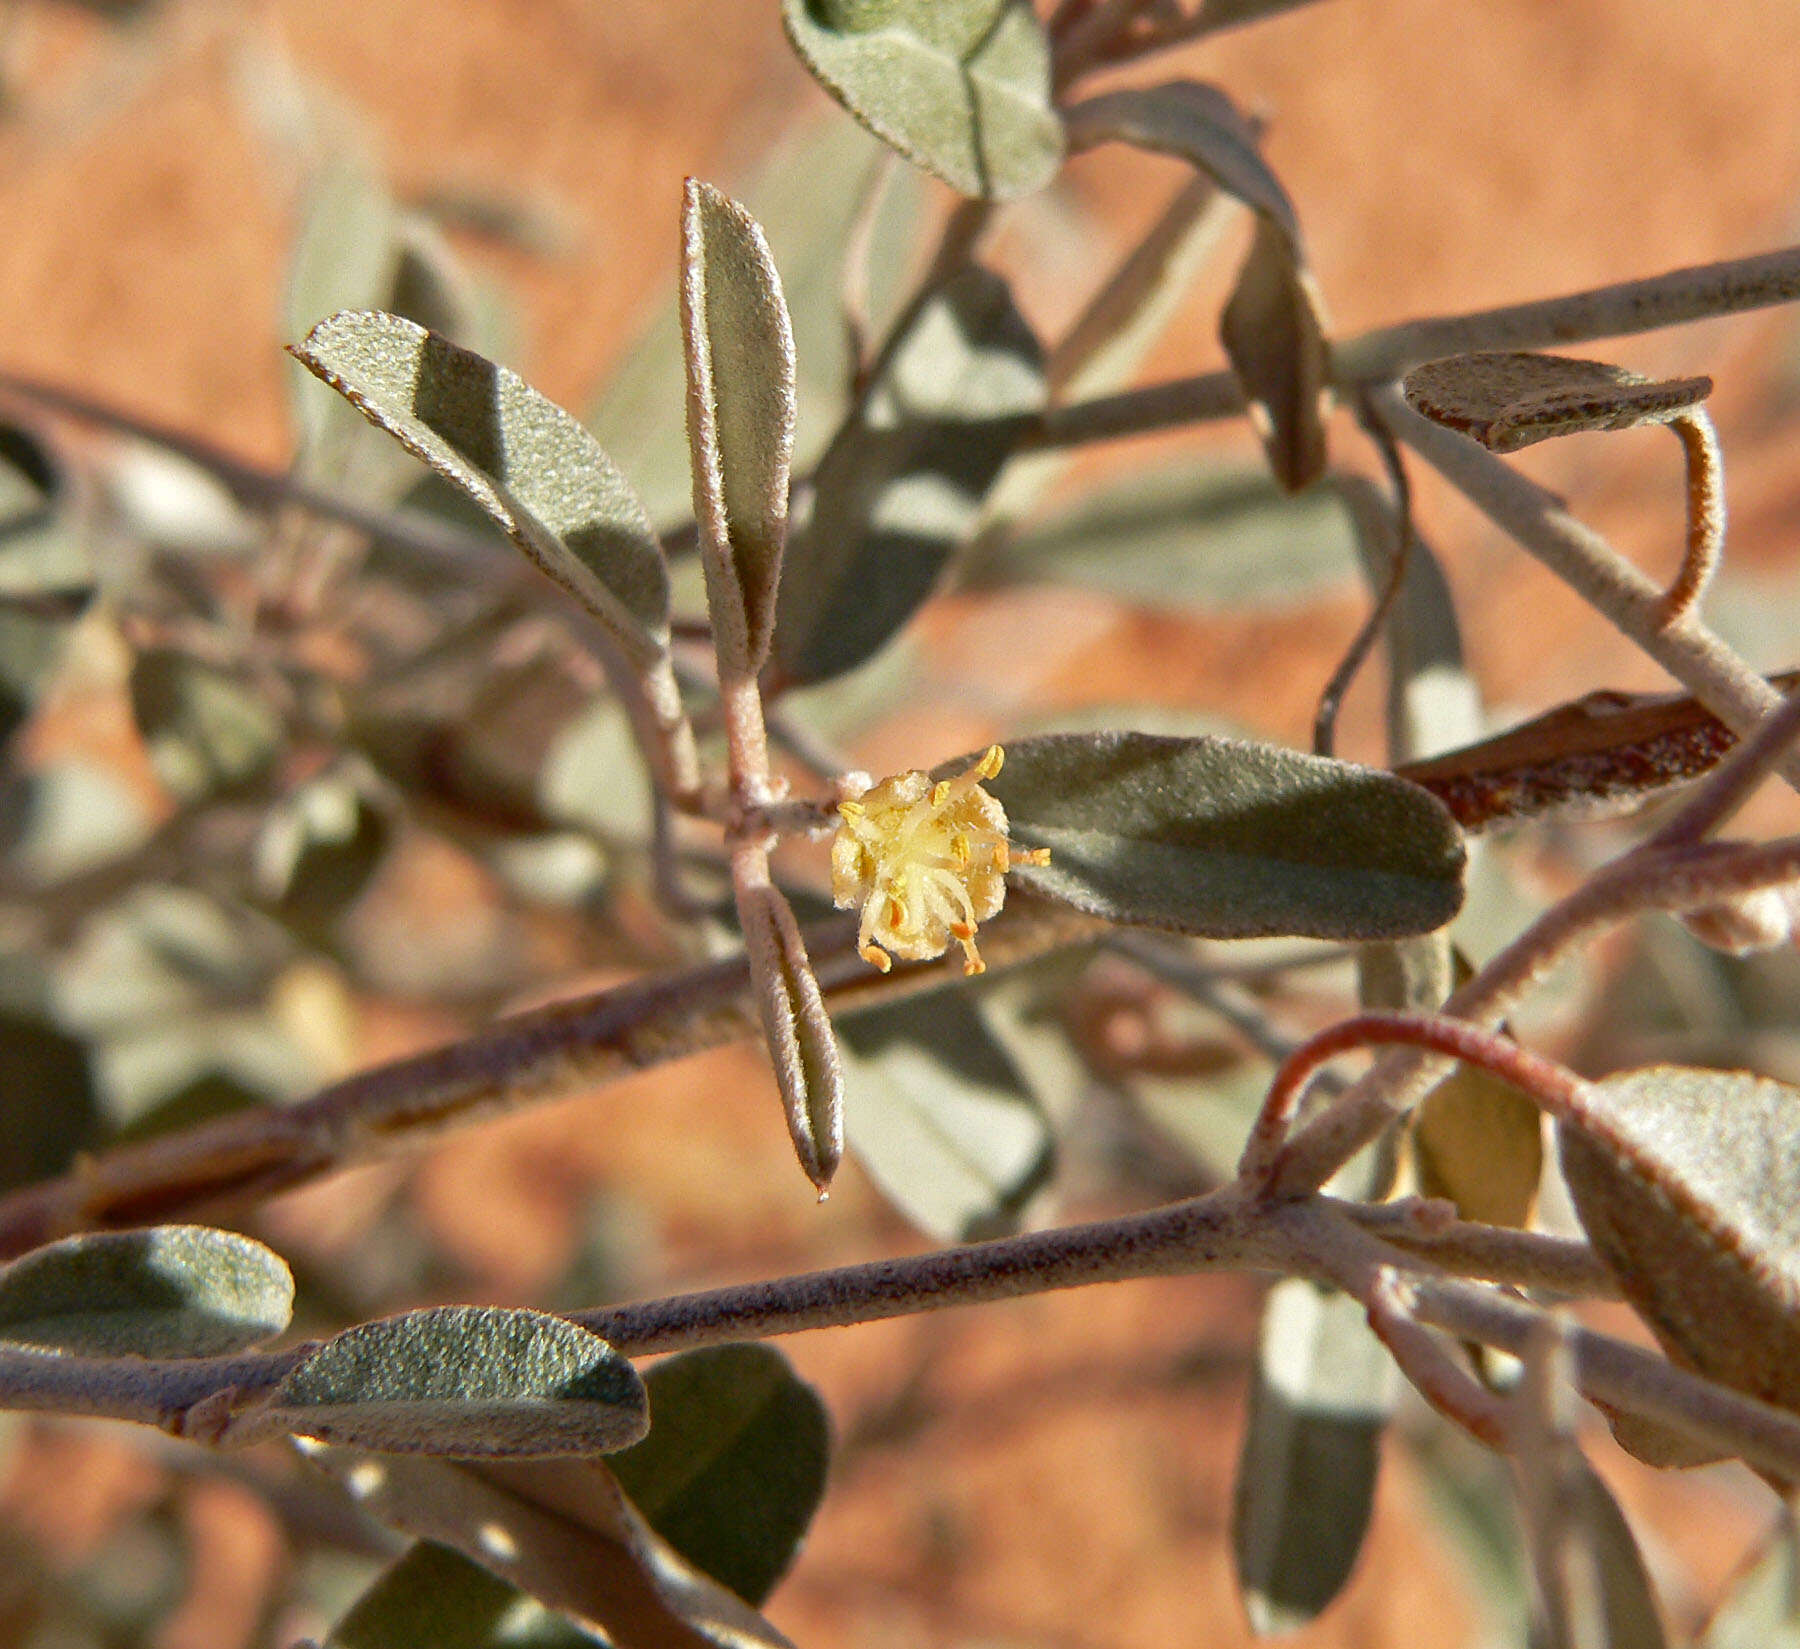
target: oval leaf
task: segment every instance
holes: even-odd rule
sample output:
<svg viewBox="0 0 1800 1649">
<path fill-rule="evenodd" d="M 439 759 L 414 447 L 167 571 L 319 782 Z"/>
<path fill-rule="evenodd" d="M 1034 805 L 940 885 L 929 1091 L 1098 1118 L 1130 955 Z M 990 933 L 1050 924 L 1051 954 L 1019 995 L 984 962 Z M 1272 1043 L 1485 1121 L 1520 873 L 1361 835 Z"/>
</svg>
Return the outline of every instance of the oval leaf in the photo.
<svg viewBox="0 0 1800 1649">
<path fill-rule="evenodd" d="M 306 1443 L 304 1450 L 317 1465 L 344 1483 L 372 1516 L 421 1538 L 440 1542 L 548 1606 L 602 1631 L 610 1643 L 670 1649 L 788 1649 L 788 1641 L 743 1601 L 693 1568 L 646 1525 L 605 1465 L 595 1460 L 493 1461 L 480 1464 L 402 1457 L 374 1461 L 353 1451 Z"/>
<path fill-rule="evenodd" d="M 636 660 L 662 655 L 668 638 L 669 587 L 666 565 L 642 503 L 582 425 L 511 372 L 409 320 L 380 311 L 344 311 L 318 324 L 291 354 L 487 512 L 541 570 L 602 621 Z"/>
<path fill-rule="evenodd" d="M 792 331 L 773 257 L 762 231 L 745 209 L 708 184 L 689 179 L 684 203 L 682 309 L 688 381 L 688 424 L 695 502 L 713 631 L 721 667 L 729 674 L 754 675 L 768 654 L 774 624 L 776 595 L 787 526 L 789 473 L 795 430 L 795 355 Z"/>
<path fill-rule="evenodd" d="M 1005 807 L 1014 839 L 1027 847 L 1050 847 L 1050 865 L 1015 872 L 1032 889 L 1113 921 L 1151 925 L 1216 939 L 1287 935 L 1365 941 L 1431 931 L 1447 922 L 1461 905 L 1464 856 L 1460 833 L 1435 798 L 1389 774 L 1275 747 L 1216 737 L 1183 738 L 1118 732 L 1054 735 L 1008 743 L 1004 770 L 988 787 Z"/>
<path fill-rule="evenodd" d="M 1298 221 L 1286 190 L 1261 154 L 1256 130 L 1224 92 L 1212 85 L 1183 81 L 1107 93 L 1076 105 L 1067 112 L 1070 148 L 1080 151 L 1112 140 L 1174 156 L 1207 173 L 1219 187 L 1267 219 L 1296 250 L 1301 242 Z"/>
<path fill-rule="evenodd" d="M 646 1522 L 685 1559 L 753 1605 L 760 1605 L 792 1561 L 823 1493 L 830 1440 L 827 1413 L 813 1389 L 797 1377 L 783 1354 L 764 1345 L 734 1344 L 696 1350 L 662 1361 L 645 1376 L 654 1421 L 648 1438 L 608 1460 L 609 1467 Z"/>
<path fill-rule="evenodd" d="M 286 1263 L 265 1246 L 239 1234 L 195 1226 L 172 1227 L 75 1237 L 33 1251 L 0 1272 L 0 1341 L 39 1350 L 91 1356 L 202 1357 L 238 1353 L 282 1333 L 291 1318 L 294 1282 Z"/>
<path fill-rule="evenodd" d="M 1347 1296 L 1325 1293 L 1309 1281 L 1290 1278 L 1277 1284 L 1266 1301 L 1258 1364 L 1236 1484 L 1232 1533 L 1239 1586 L 1252 1627 L 1259 1635 L 1294 1631 L 1316 1617 L 1339 1593 L 1355 1565 L 1372 1513 L 1381 1437 L 1399 1389 L 1394 1364 L 1369 1328 L 1363 1306 Z"/>
<path fill-rule="evenodd" d="M 1017 1227 L 1020 1211 L 1054 1168 L 1054 1139 L 1048 1120 L 1008 1054 L 995 1040 L 966 987 L 848 1017 L 841 1032 L 846 1068 L 846 1138 L 858 1162 L 899 1210 L 924 1232 L 946 1243 L 995 1236 Z"/>
<path fill-rule="evenodd" d="M 1498 351 L 1464 354 L 1422 364 L 1407 374 L 1401 386 L 1407 403 L 1427 418 L 1466 435 L 1495 453 L 1513 452 L 1543 440 L 1572 433 L 1621 429 L 1644 423 L 1663 423 L 1692 410 L 1712 393 L 1712 381 L 1704 376 L 1658 382 L 1611 364 L 1535 353 Z"/>
<path fill-rule="evenodd" d="M 831 444 L 814 477 L 814 503 L 790 542 L 780 598 L 775 650 L 782 669 L 797 682 L 818 681 L 858 666 L 895 635 L 930 594 L 951 555 L 974 535 L 984 499 L 1046 398 L 1042 349 L 1001 278 L 977 266 L 956 275 L 923 303 L 877 368 L 865 397 Z"/>
<path fill-rule="evenodd" d="M 1751 1073 L 1654 1066 L 1611 1078 L 1599 1085 L 1607 1109 L 1580 1127 L 1565 1123 L 1558 1130 L 1563 1168 L 1583 1227 L 1625 1294 L 1673 1359 L 1724 1384 L 1787 1407 L 1800 1409 L 1800 1091 Z"/>
<path fill-rule="evenodd" d="M 172 648 L 148 648 L 133 661 L 129 685 L 133 714 L 159 778 L 178 797 L 189 799 L 244 786 L 262 774 L 275 759 L 283 735 L 280 719 L 251 684 Z"/>
<path fill-rule="evenodd" d="M 1051 102 L 1051 61 L 1048 37 L 1028 0 L 782 0 L 782 17 L 791 44 L 818 82 L 864 126 L 911 161 L 969 196 L 1006 200 L 1048 184 L 1062 162 L 1064 128 Z"/>
<path fill-rule="evenodd" d="M 633 1367 L 601 1338 L 562 1318 L 527 1311 L 458 1306 L 425 1310 L 360 1326 L 333 1339 L 292 1372 L 273 1395 L 271 1422 L 309 1437 L 396 1453 L 531 1457 L 604 1453 L 636 1442 L 648 1427 L 644 1388 Z"/>
</svg>

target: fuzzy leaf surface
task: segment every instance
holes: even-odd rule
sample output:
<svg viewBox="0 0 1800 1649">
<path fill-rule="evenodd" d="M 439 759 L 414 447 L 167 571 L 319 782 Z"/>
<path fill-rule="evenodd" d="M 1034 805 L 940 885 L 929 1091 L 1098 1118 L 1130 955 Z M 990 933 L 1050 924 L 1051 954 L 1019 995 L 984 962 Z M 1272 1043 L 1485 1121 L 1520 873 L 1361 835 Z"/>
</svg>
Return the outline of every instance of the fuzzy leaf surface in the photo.
<svg viewBox="0 0 1800 1649">
<path fill-rule="evenodd" d="M 782 0 L 782 16 L 790 42 L 818 83 L 862 124 L 909 160 L 969 196 L 1004 200 L 1032 192 L 1051 181 L 1063 158 L 1063 126 L 1051 99 L 1051 60 L 1047 34 L 1028 0 Z"/>
<path fill-rule="evenodd" d="M 643 1519 L 682 1557 L 753 1605 L 761 1605 L 791 1562 L 823 1494 L 830 1442 L 828 1417 L 821 1401 L 777 1349 L 754 1343 L 700 1348 L 659 1362 L 645 1377 L 654 1422 L 647 1438 L 607 1462 Z"/>
<path fill-rule="evenodd" d="M 844 425 L 819 464 L 811 510 L 795 527 L 782 584 L 775 644 L 780 667 L 801 682 L 822 680 L 860 665 L 895 635 L 931 593 L 952 554 L 973 537 L 984 499 L 1047 397 L 1042 349 L 1000 277 L 977 266 L 958 273 L 927 300 L 881 362 L 861 403 Z"/>
<path fill-rule="evenodd" d="M 1800 1090 L 1751 1073 L 1665 1066 L 1624 1073 L 1598 1085 L 1609 1103 L 1601 1121 L 1582 1127 L 1561 1123 L 1558 1130 L 1564 1172 L 1584 1229 L 1630 1301 L 1674 1360 L 1732 1387 L 1792 1409 L 1800 1407 Z"/>
<path fill-rule="evenodd" d="M 460 1457 L 540 1457 L 603 1453 L 630 1445 L 644 1434 L 648 1421 L 644 1386 L 631 1365 L 598 1336 L 562 1318 L 522 1310 L 455 1306 L 423 1310 L 358 1326 L 328 1342 L 289 1375 L 274 1394 L 273 1406 L 283 1426 L 302 1435 L 394 1453 L 453 1454 Z"/>
<path fill-rule="evenodd" d="M 1215 737 L 1182 738 L 1115 732 L 1049 735 L 1010 743 L 1002 773 L 988 787 L 1006 809 L 1014 839 L 1027 848 L 1050 847 L 1050 865 L 1016 872 L 1023 885 L 1099 916 L 1215 938 L 1281 936 L 1368 940 L 1432 931 L 1451 919 L 1461 904 L 1464 854 L 1460 833 L 1436 799 L 1391 775 L 1273 746 Z"/>
<path fill-rule="evenodd" d="M 689 426 L 695 501 L 714 635 L 723 669 L 753 675 L 769 652 L 788 513 L 788 490 L 796 421 L 795 352 L 792 331 L 772 253 L 760 227 L 743 207 L 706 183 L 689 180 L 683 215 L 683 310 L 687 355 Z"/>
<path fill-rule="evenodd" d="M 659 656 L 668 641 L 668 572 L 644 506 L 581 424 L 508 370 L 407 319 L 380 311 L 344 311 L 319 323 L 292 352 L 300 362 L 484 510 L 544 573 L 603 622 L 633 658 Z"/>
<path fill-rule="evenodd" d="M 72 1237 L 26 1254 L 0 1272 L 0 1342 L 32 1349 L 90 1356 L 195 1357 L 225 1355 L 249 1349 L 281 1333 L 288 1325 L 294 1300 L 294 1280 L 285 1262 L 262 1244 L 235 1233 L 196 1226 L 169 1227 Z"/>
</svg>

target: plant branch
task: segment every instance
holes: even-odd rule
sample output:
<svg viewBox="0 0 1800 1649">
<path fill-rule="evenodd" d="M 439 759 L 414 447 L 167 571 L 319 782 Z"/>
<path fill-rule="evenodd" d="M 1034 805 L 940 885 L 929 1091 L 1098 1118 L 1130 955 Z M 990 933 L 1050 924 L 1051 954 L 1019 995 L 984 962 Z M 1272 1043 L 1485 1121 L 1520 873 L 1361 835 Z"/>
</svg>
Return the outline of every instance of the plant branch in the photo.
<svg viewBox="0 0 1800 1649">
<path fill-rule="evenodd" d="M 1770 253 L 1687 268 L 1547 299 L 1444 317 L 1413 320 L 1370 331 L 1333 345 L 1333 382 L 1345 400 L 1361 389 L 1391 382 L 1413 366 L 1449 355 L 1486 350 L 1531 350 L 1628 335 L 1790 302 L 1800 297 L 1800 246 Z M 1225 370 L 1162 383 L 1047 411 L 1028 445 L 1066 447 L 1241 414 L 1246 406 L 1235 374 Z"/>
<path fill-rule="evenodd" d="M 1456 1275 L 1527 1288 L 1541 1288 L 1569 1297 L 1618 1298 L 1619 1284 L 1584 1240 L 1464 1221 L 1455 1217 L 1453 1204 L 1408 1199 L 1384 1204 L 1344 1204 L 1344 1216 L 1381 1241 Z"/>
<path fill-rule="evenodd" d="M 58 1237 L 85 1230 L 214 1217 L 367 1160 L 422 1146 L 449 1131 L 590 1090 L 664 1061 L 759 1034 L 759 1019 L 746 960 L 740 958 L 645 980 L 501 1019 L 455 1044 L 356 1073 L 295 1106 L 240 1112 L 175 1133 L 93 1154 L 69 1174 L 0 1196 L 0 1258 L 11 1257 Z M 874 974 L 856 953 L 856 923 L 853 916 L 819 924 L 808 933 L 808 948 L 834 1010 L 848 1012 L 943 986 L 954 977 L 938 964 L 899 965 L 889 975 Z M 991 968 L 997 970 L 1100 935 L 1105 923 L 1017 892 L 983 944 Z"/>
</svg>

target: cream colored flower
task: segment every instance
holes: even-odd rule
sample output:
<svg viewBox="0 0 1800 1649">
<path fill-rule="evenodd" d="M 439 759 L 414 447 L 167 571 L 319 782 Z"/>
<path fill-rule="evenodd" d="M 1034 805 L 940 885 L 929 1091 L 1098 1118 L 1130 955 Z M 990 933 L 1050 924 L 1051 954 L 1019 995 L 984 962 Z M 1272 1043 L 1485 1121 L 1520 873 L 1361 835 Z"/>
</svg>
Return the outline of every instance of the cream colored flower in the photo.
<svg viewBox="0 0 1800 1649">
<path fill-rule="evenodd" d="M 1013 864 L 1047 865 L 1049 849 L 1013 854 L 1008 839 L 1008 822 L 1000 802 L 980 786 L 1000 772 L 1004 753 L 996 744 L 959 777 L 935 782 L 925 773 L 911 770 L 891 777 L 838 805 L 841 822 L 832 846 L 832 890 L 838 908 L 862 907 L 858 939 L 861 956 L 885 973 L 894 957 L 913 962 L 943 955 L 953 938 L 962 947 L 966 975 L 985 971 L 975 944 L 976 927 L 1003 908 L 1006 872 Z"/>
</svg>

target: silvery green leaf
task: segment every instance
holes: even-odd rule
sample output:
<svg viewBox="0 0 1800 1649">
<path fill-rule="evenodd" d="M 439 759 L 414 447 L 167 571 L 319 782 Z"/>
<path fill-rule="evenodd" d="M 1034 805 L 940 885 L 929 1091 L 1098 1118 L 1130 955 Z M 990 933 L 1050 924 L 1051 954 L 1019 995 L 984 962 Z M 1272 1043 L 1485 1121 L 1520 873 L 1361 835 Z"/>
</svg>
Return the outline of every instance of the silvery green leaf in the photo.
<svg viewBox="0 0 1800 1649">
<path fill-rule="evenodd" d="M 145 1230 L 77 1236 L 35 1250 L 0 1270 L 0 1342 L 32 1349 L 98 1357 L 207 1357 L 244 1351 L 281 1333 L 289 1325 L 295 1286 L 287 1265 L 267 1247 L 239 1234 L 196 1226 L 170 1226 Z"/>
<path fill-rule="evenodd" d="M 1003 772 L 988 787 L 1006 809 L 1014 839 L 1026 848 L 1050 847 L 1050 865 L 1016 872 L 1022 884 L 1094 914 L 1218 939 L 1284 935 L 1336 939 L 1392 938 L 1434 930 L 1452 918 L 1461 902 L 1464 855 L 1460 833 L 1436 799 L 1391 775 L 1271 746 L 1221 738 L 1177 738 L 1123 732 L 1042 736 L 1009 743 Z"/>
<path fill-rule="evenodd" d="M 313 938 L 324 936 L 366 889 L 394 841 L 397 823 L 378 797 L 366 772 L 353 760 L 331 767 L 293 792 L 268 814 L 254 848 L 253 868 L 257 892 L 276 916 L 300 933 Z"/>
<path fill-rule="evenodd" d="M 811 469 L 842 418 L 850 367 L 843 307 L 843 255 L 865 196 L 888 157 L 883 145 L 858 126 L 828 114 L 770 153 L 735 192 L 763 228 L 781 272 L 795 340 L 797 406 L 794 466 Z M 691 479 L 684 417 L 683 346 L 675 304 L 663 304 L 604 384 L 587 420 L 596 437 L 633 481 L 658 524 L 672 524 L 691 509 Z M 901 299 L 900 285 L 911 272 L 929 184 L 920 174 L 900 168 L 884 187 L 870 269 L 872 319 L 880 329 Z"/>
<path fill-rule="evenodd" d="M 251 683 L 173 648 L 153 647 L 140 652 L 132 663 L 129 686 L 133 714 L 159 778 L 176 796 L 190 800 L 247 786 L 267 771 L 279 752 L 283 735 L 280 718 Z"/>
<path fill-rule="evenodd" d="M 1016 1227 L 1022 1209 L 1054 1167 L 1054 1140 L 1042 1109 L 1005 1050 L 995 1041 L 966 988 L 848 1016 L 840 1032 L 846 1072 L 846 1138 L 858 1162 L 902 1213 L 927 1234 L 946 1242 L 996 1235 Z"/>
<path fill-rule="evenodd" d="M 1562 1166 L 1583 1227 L 1622 1290 L 1673 1359 L 1722 1383 L 1789 1408 L 1800 1407 L 1800 1090 L 1751 1073 L 1662 1066 L 1619 1074 L 1598 1085 L 1606 1106 L 1600 1117 L 1558 1127 Z"/>
<path fill-rule="evenodd" d="M 1079 584 L 1148 606 L 1208 611 L 1291 607 L 1343 582 L 1354 568 L 1354 542 L 1346 509 L 1334 490 L 1324 486 L 1293 496 L 1273 484 L 1266 470 L 1215 465 L 1191 457 L 1136 469 L 1086 491 L 1071 505 L 1035 522 L 979 559 L 966 581 L 977 586 L 1038 579 Z"/>
<path fill-rule="evenodd" d="M 381 1574 L 330 1631 L 324 1649 L 479 1649 L 589 1649 L 610 1640 L 548 1609 L 527 1594 L 446 1546 L 422 1540 Z"/>
<path fill-rule="evenodd" d="M 774 261 L 762 230 L 744 208 L 710 185 L 690 179 L 684 201 L 682 311 L 687 353 L 689 432 L 695 503 L 714 639 L 722 669 L 732 675 L 754 675 L 769 653 L 787 524 L 789 478 L 795 426 L 795 353 L 792 332 Z"/>
<path fill-rule="evenodd" d="M 273 1395 L 269 1423 L 305 1436 L 393 1453 L 449 1454 L 463 1458 L 556 1456 L 604 1453 L 636 1441 L 647 1430 L 647 1406 L 641 1381 L 632 1366 L 600 1337 L 558 1316 L 500 1308 L 454 1306 L 428 1309 L 358 1326 L 334 1337 L 291 1372 Z"/>
<path fill-rule="evenodd" d="M 1028 0 L 781 0 L 788 39 L 813 75 L 859 122 L 910 160 L 969 196 L 1004 199 L 1029 193 L 1051 181 L 1063 155 L 1063 126 L 1051 100 L 1051 63 L 1048 37 Z"/>
<path fill-rule="evenodd" d="M 620 1645 L 655 1645 L 659 1649 L 788 1649 L 788 1641 L 739 1598 L 692 1567 L 645 1524 L 603 1462 L 588 1459 L 464 1462 L 401 1456 L 374 1460 L 350 1450 L 306 1443 L 304 1453 L 347 1487 L 370 1515 L 408 1533 L 452 1548 L 506 1582 Z"/>
<path fill-rule="evenodd" d="M 1382 1435 L 1398 1394 L 1398 1375 L 1356 1300 L 1293 1277 L 1275 1284 L 1265 1303 L 1258 1365 L 1238 1468 L 1232 1534 L 1240 1590 L 1254 1631 L 1261 1635 L 1294 1631 L 1311 1621 L 1336 1597 L 1352 1572 L 1371 1518 Z"/>
<path fill-rule="evenodd" d="M 379 311 L 345 311 L 319 323 L 292 352 L 310 371 L 348 398 L 359 411 L 481 506 L 541 570 L 604 623 L 630 656 L 641 661 L 662 656 L 668 638 L 668 579 L 662 553 L 642 504 L 603 452 L 577 421 L 511 372 L 413 322 Z"/>
<path fill-rule="evenodd" d="M 1041 348 L 1000 277 L 976 266 L 961 271 L 926 300 L 877 366 L 864 399 L 828 449 L 814 477 L 814 497 L 805 519 L 796 519 L 780 596 L 775 647 L 781 669 L 801 682 L 820 680 L 858 666 L 891 639 L 930 594 L 951 555 L 973 536 L 985 496 L 1046 398 Z"/>
<path fill-rule="evenodd" d="M 1256 130 L 1229 97 L 1217 87 L 1186 80 L 1105 93 L 1072 107 L 1067 113 L 1070 146 L 1081 150 L 1112 140 L 1175 156 L 1206 172 L 1221 188 L 1264 217 L 1296 249 L 1301 236 L 1292 204 L 1280 181 L 1261 154 Z"/>
<path fill-rule="evenodd" d="M 1331 348 L 1326 340 L 1318 291 L 1292 237 L 1267 217 L 1259 218 L 1252 245 L 1221 319 L 1221 340 L 1241 385 L 1274 475 L 1285 489 L 1297 492 L 1322 475 L 1327 458 L 1324 420 L 1331 387 Z"/>
<path fill-rule="evenodd" d="M 843 1144 L 843 1076 L 840 1056 L 824 1006 L 819 983 L 809 964 L 799 926 L 782 892 L 767 882 L 737 889 L 736 904 L 767 1048 L 782 1100 L 791 1138 L 804 1173 L 822 1193 L 826 1192 L 841 1159 Z"/>
<path fill-rule="evenodd" d="M 830 1442 L 828 1417 L 815 1391 L 796 1376 L 784 1354 L 760 1343 L 699 1348 L 661 1361 L 645 1375 L 654 1423 L 647 1438 L 610 1458 L 608 1465 L 639 1514 L 682 1557 L 753 1605 L 761 1605 L 792 1561 L 823 1493 Z"/>
</svg>

